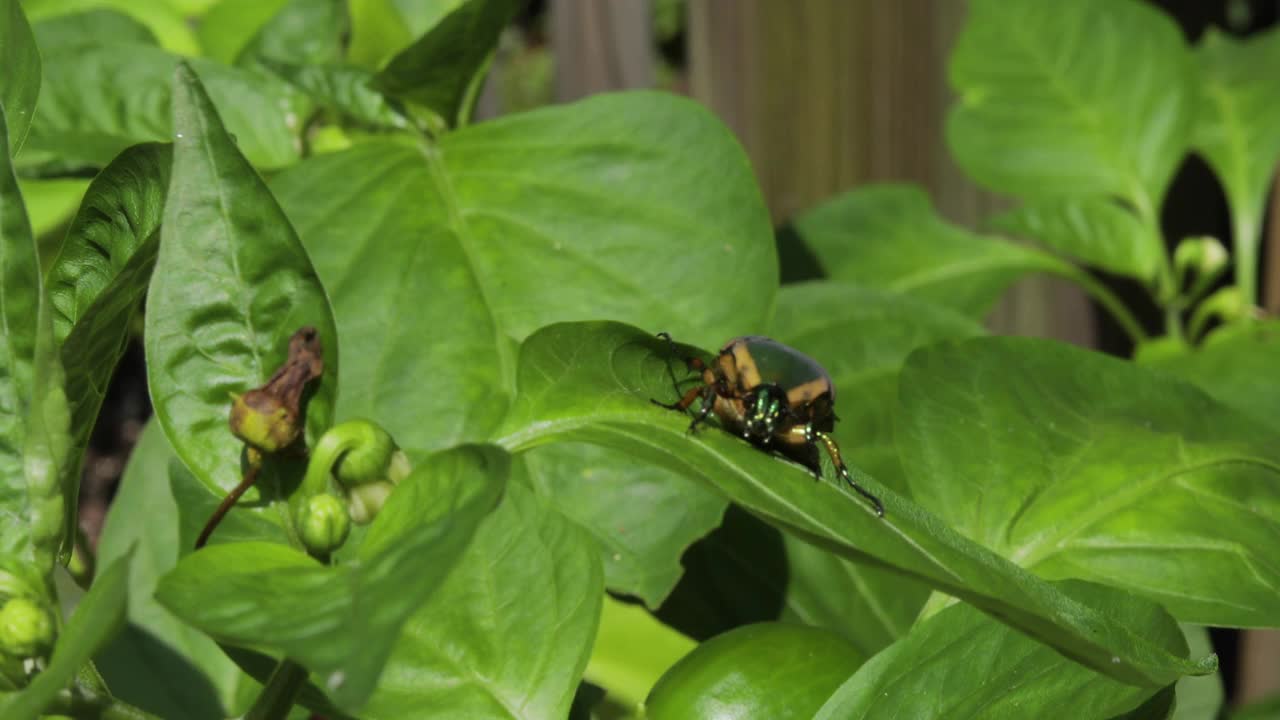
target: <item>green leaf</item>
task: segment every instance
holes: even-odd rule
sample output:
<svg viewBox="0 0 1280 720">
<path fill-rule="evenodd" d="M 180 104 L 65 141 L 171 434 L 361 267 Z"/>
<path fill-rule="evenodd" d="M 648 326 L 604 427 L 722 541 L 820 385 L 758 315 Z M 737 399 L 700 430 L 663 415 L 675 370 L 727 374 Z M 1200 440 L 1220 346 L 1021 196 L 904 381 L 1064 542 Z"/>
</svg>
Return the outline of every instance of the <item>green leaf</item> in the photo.
<svg viewBox="0 0 1280 720">
<path fill-rule="evenodd" d="M 307 405 L 307 432 L 312 441 L 330 426 L 338 372 L 338 341 L 327 297 L 291 225 L 274 198 L 227 133 L 202 85 L 189 68 L 179 65 L 174 93 L 174 159 L 155 273 L 148 293 L 145 337 L 149 386 L 157 417 L 178 454 L 197 477 L 216 490 L 227 491 L 240 482 L 239 458 L 243 444 L 226 428 L 231 396 L 261 385 L 286 359 L 289 336 L 304 325 L 316 328 L 324 348 L 325 372 Z"/>
<path fill-rule="evenodd" d="M 207 635 L 177 619 L 153 598 L 160 577 L 176 566 L 179 556 L 190 551 L 193 535 L 183 543 L 179 530 L 179 508 L 170 485 L 170 470 L 186 474 L 157 423 L 148 422 L 131 454 L 118 491 L 110 506 L 98 545 L 97 563 L 105 566 L 133 551 L 129 574 L 129 627 L 99 654 L 97 663 L 114 695 L 161 717 L 181 717 L 193 720 L 217 720 L 238 714 L 234 705 L 237 688 L 244 682 L 243 675 Z M 241 517 L 239 510 L 228 515 L 228 527 Z M 227 527 L 222 525 L 213 540 L 221 540 Z"/>
<path fill-rule="evenodd" d="M 965 338 L 985 334 L 981 324 L 946 307 L 883 290 L 836 282 L 813 282 L 784 286 L 779 293 L 772 337 L 813 357 L 827 370 L 836 389 L 836 407 L 840 420 L 835 429 L 842 448 L 856 461 L 859 456 L 858 448 L 869 446 L 892 447 L 894 440 L 893 426 L 898 394 L 898 375 L 908 355 L 917 348 L 943 340 Z"/>
<path fill-rule="evenodd" d="M 871 659 L 841 686 L 816 716 L 816 720 L 893 717 L 927 720 L 934 718 L 1027 718 L 1060 716 L 1068 706 L 1072 720 L 1106 720 L 1135 708 L 1156 692 L 1156 688 L 1132 686 L 1094 672 L 970 606 L 956 603 L 915 626 L 907 636 Z M 1101 608 L 1141 636 L 1152 640 L 1173 655 L 1184 656 L 1188 650 L 1177 624 L 1157 605 L 1105 586 L 1069 581 L 1060 586 L 1064 593 L 1093 607 Z"/>
<path fill-rule="evenodd" d="M 65 51 L 88 45 L 120 44 L 131 45 L 157 45 L 157 40 L 146 26 L 129 15 L 113 10 L 101 8 L 52 17 L 35 23 L 32 30 L 42 54 Z"/>
<path fill-rule="evenodd" d="M 44 55 L 44 83 L 36 121 L 20 166 L 24 172 L 44 174 L 104 167 L 127 147 L 144 142 L 169 142 L 174 134 L 171 111 L 173 70 L 178 57 L 150 45 L 105 44 L 65 48 Z M 301 120 L 308 111 L 302 98 L 283 82 L 267 76 L 201 59 L 189 61 L 205 82 L 240 150 L 259 168 L 279 168 L 295 163 L 299 157 L 298 138 Z"/>
<path fill-rule="evenodd" d="M 1170 720 L 1202 720 L 1218 718 L 1223 707 L 1225 696 L 1221 671 L 1209 675 L 1194 677 L 1183 677 L 1176 685 L 1176 711 L 1170 716 Z M 1199 656 L 1214 652 L 1207 627 L 1184 625 L 1183 630 L 1192 657 Z"/>
<path fill-rule="evenodd" d="M 37 250 L 11 163 L 3 110 L 0 106 L 0 555 L 14 556 L 51 574 L 60 548 L 69 548 L 67 535 L 74 524 L 77 495 L 65 484 L 71 476 L 66 471 L 69 460 L 68 413 L 63 374 L 56 352 Z"/>
<path fill-rule="evenodd" d="M 730 507 L 721 526 L 690 548 L 681 559 L 687 572 L 658 613 L 663 621 L 696 638 L 706 639 L 748 623 L 778 620 L 796 622 L 837 632 L 867 658 L 907 633 L 928 597 L 930 588 L 920 582 L 885 568 L 853 561 L 784 533 L 736 506 Z"/>
<path fill-rule="evenodd" d="M 19 177 L 19 184 L 27 209 L 33 232 L 38 241 L 42 267 L 47 271 L 52 260 L 61 245 L 67 224 L 74 215 L 89 184 L 88 179 L 74 178 L 60 178 L 44 179 Z"/>
<path fill-rule="evenodd" d="M 1134 278 L 1150 285 L 1154 282 L 1164 260 L 1162 241 L 1129 210 L 1105 197 L 1060 198 L 1035 202 L 997 216 L 990 221 L 994 227 L 1039 242 L 1072 259 L 1109 272 Z"/>
<path fill-rule="evenodd" d="M 85 663 L 124 626 L 130 561 L 127 555 L 118 559 L 97 576 L 88 592 L 81 599 L 60 633 L 47 667 L 38 674 L 24 690 L 5 699 L 0 699 L 0 714 L 7 720 L 35 720 L 64 688 L 68 686 Z"/>
<path fill-rule="evenodd" d="M 1220 179 L 1231 207 L 1233 226 L 1233 238 L 1238 264 L 1237 282 L 1247 289 L 1246 296 L 1254 303 L 1255 272 L 1266 198 L 1280 154 L 1280 134 L 1274 131 L 1280 123 L 1280 84 L 1270 69 L 1280 62 L 1280 31 L 1274 30 L 1240 40 L 1210 28 L 1196 50 L 1196 60 L 1200 66 L 1199 101 L 1192 142 Z"/>
<path fill-rule="evenodd" d="M 946 306 L 977 318 L 985 314 L 1009 285 L 1032 272 L 1064 273 L 1064 262 L 1046 253 L 970 232 L 941 220 L 924 191 L 914 186 L 881 184 L 868 186 L 840 195 L 795 219 L 795 228 L 831 279 L 914 296 Z"/>
<path fill-rule="evenodd" d="M 441 19 L 428 31 L 392 58 L 379 73 L 375 81 L 375 87 L 385 93 L 418 105 L 436 114 L 450 125 L 465 123 L 458 122 L 469 87 L 486 68 L 489 56 L 496 48 L 501 32 L 516 14 L 520 4 L 514 0 L 466 0 Z"/>
<path fill-rule="evenodd" d="M 32 23 L 58 16 L 83 12 L 97 8 L 111 8 L 129 16 L 147 27 L 164 49 L 187 57 L 200 54 L 200 47 L 182 12 L 168 0 L 23 0 L 23 4 Z"/>
<path fill-rule="evenodd" d="M 412 42 L 414 38 L 426 30 L 415 33 L 406 25 L 405 18 L 399 13 L 390 0 L 349 0 L 348 5 L 351 18 L 352 31 L 348 51 L 348 60 L 355 65 L 366 69 L 375 70 L 383 65 L 384 61 Z M 444 8 L 442 12 L 451 11 L 461 0 L 443 0 L 439 2 L 417 4 L 424 9 Z"/>
<path fill-rule="evenodd" d="M 1280 322 L 1272 320 L 1224 327 L 1210 335 L 1202 346 L 1188 353 L 1147 358 L 1145 364 L 1192 382 L 1220 402 L 1246 414 L 1255 422 L 1271 427 L 1274 432 L 1280 432 L 1280 381 L 1276 378 L 1275 369 L 1280 366 Z"/>
<path fill-rule="evenodd" d="M 360 716 L 368 720 L 398 719 L 412 716 L 427 708 L 440 717 L 521 719 L 565 717 L 586 664 L 600 617 L 603 577 L 598 554 L 588 534 L 535 497 L 522 483 L 511 482 L 500 506 L 481 524 L 470 546 L 443 584 L 405 624 L 377 690 Z"/>
<path fill-rule="evenodd" d="M 337 62 L 341 59 L 344 51 L 343 39 L 350 29 L 345 4 L 328 0 L 290 0 L 261 27 L 237 56 L 236 64 L 252 66 L 267 59 L 313 65 Z"/>
<path fill-rule="evenodd" d="M 899 447 L 914 498 L 958 531 L 1044 577 L 1090 579 L 1129 589 L 1163 603 L 1178 620 L 1223 626 L 1275 626 L 1280 615 L 1280 567 L 1265 550 L 1280 531 L 1280 506 L 1274 489 L 1280 480 L 1280 450 L 1273 433 L 1214 401 L 1193 386 L 1116 359 L 1050 341 L 1009 338 L 985 338 L 920 350 L 912 356 L 902 374 Z"/>
<path fill-rule="evenodd" d="M 1215 658 L 1192 663 L 1150 643 L 1110 616 L 1068 597 L 1040 579 L 955 532 L 930 513 L 860 473 L 856 478 L 883 499 L 887 517 L 878 519 L 868 503 L 834 482 L 814 482 L 807 470 L 763 453 L 733 435 L 712 429 L 687 437 L 688 416 L 656 407 L 648 400 L 671 392 L 665 360 L 666 343 L 644 332 L 616 323 L 562 323 L 541 330 L 522 345 L 518 397 L 499 435 L 501 444 L 516 451 L 562 438 L 597 443 L 631 452 L 638 460 L 655 463 L 700 479 L 771 524 L 852 559 L 892 566 L 973 604 L 1100 671 L 1130 683 L 1164 686 L 1183 675 L 1213 672 Z"/>
<path fill-rule="evenodd" d="M 1154 224 L 1164 191 L 1188 148 L 1194 104 L 1194 64 L 1176 23 L 1158 10 L 1135 0 L 1083 0 L 1062 6 L 1031 0 L 978 0 L 970 4 L 970 13 L 950 61 L 950 82 L 960 98 L 947 119 L 947 141 L 958 163 L 970 176 L 994 190 L 1026 198 L 1113 195 L 1130 202 L 1146 224 Z"/>
<path fill-rule="evenodd" d="M 446 592 L 443 580 L 464 552 L 482 519 L 488 514 L 503 487 L 509 461 L 504 454 L 485 447 L 463 447 L 425 462 L 395 489 L 352 561 L 326 568 L 298 550 L 272 543 L 252 542 L 213 545 L 182 559 L 174 570 L 161 579 L 157 597 L 174 614 L 223 643 L 278 651 L 322 675 L 331 697 L 343 709 L 355 713 L 371 693 L 405 621 L 432 595 Z M 517 588 L 523 596 L 528 586 Z"/>
<path fill-rule="evenodd" d="M 405 129 L 408 125 L 404 116 L 390 106 L 385 96 L 369 87 L 374 75 L 371 71 L 352 66 L 306 65 L 269 60 L 264 63 L 271 71 L 303 92 L 320 107 L 330 110 L 354 121 L 374 128 Z"/>
<path fill-rule="evenodd" d="M 66 240 L 48 272 L 49 294 L 53 312 L 53 332 L 65 370 L 67 394 L 70 401 L 70 430 L 76 462 L 67 464 L 63 484 L 75 498 L 79 484 L 80 462 L 113 372 L 125 350 L 131 326 L 145 294 L 158 247 L 158 234 L 172 155 L 169 146 L 150 144 L 132 147 L 111 163 L 90 185 L 67 232 Z"/>
<path fill-rule="evenodd" d="M 667 331 L 681 339 L 712 344 L 766 323 L 777 287 L 776 253 L 767 215 L 743 153 L 728 131 L 700 106 L 666 94 L 632 93 L 607 96 L 476 125 L 445 136 L 436 147 L 373 140 L 339 153 L 313 157 L 274 178 L 272 186 L 306 246 L 333 301 L 343 343 L 361 350 L 344 359 L 337 418 L 374 417 L 408 450 L 421 452 L 491 437 L 513 393 L 516 341 L 551 322 L 609 317 Z M 448 382 L 426 382 L 447 373 Z"/>
<path fill-rule="evenodd" d="M 220 0 L 202 17 L 197 29 L 197 34 L 205 55 L 224 64 L 232 64 L 262 29 L 288 4 L 291 0 Z"/>
<path fill-rule="evenodd" d="M 18 0 L 0 0 L 0 66 L 5 69 L 0 75 L 0 106 L 6 115 L 8 144 L 5 150 L 10 156 L 16 155 L 28 133 L 41 84 L 41 60 L 31 28 Z"/>
<path fill-rule="evenodd" d="M 685 548 L 717 526 L 726 507 L 723 497 L 666 469 L 635 465 L 626 455 L 604 448 L 578 443 L 557 443 L 532 450 L 524 456 L 533 489 L 550 505 L 585 528 L 595 538 L 603 563 L 606 584 L 611 590 L 641 598 L 649 607 L 656 608 L 673 588 L 683 572 L 679 559 Z"/>
</svg>

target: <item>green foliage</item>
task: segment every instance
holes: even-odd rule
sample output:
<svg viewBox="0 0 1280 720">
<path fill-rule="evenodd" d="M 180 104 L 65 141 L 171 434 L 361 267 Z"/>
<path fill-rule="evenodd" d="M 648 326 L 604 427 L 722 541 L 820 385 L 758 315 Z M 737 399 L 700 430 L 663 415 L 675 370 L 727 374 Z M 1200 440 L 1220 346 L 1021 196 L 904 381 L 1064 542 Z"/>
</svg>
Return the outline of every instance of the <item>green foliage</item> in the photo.
<svg viewBox="0 0 1280 720">
<path fill-rule="evenodd" d="M 0 2 L 0 106 L 8 124 L 0 192 L 0 606 L 54 608 L 54 562 L 70 553 L 78 470 L 108 384 L 127 343 L 141 331 L 156 419 L 143 433 L 100 540 L 98 574 L 49 649 L 18 631 L 0 659 L 0 716 L 221 717 L 620 717 L 646 706 L 654 720 L 728 707 L 764 717 L 1048 717 L 1066 706 L 1079 718 L 1206 718 L 1220 711 L 1224 692 L 1204 626 L 1277 627 L 1279 573 L 1268 551 L 1280 530 L 1276 322 L 1252 320 L 1262 199 L 1276 161 L 1275 33 L 1237 42 L 1212 32 L 1192 50 L 1169 18 L 1138 0 L 974 2 L 949 66 L 958 98 L 946 128 L 956 162 L 977 181 L 1016 200 L 976 230 L 945 221 L 923 191 L 906 185 L 860 187 L 800 215 L 793 225 L 823 276 L 780 287 L 775 239 L 747 159 L 729 131 L 702 107 L 664 93 L 621 93 L 472 124 L 473 102 L 517 4 L 509 0 L 273 0 L 33 0 Z M 855 478 L 885 502 L 884 519 L 840 482 L 828 457 L 813 472 L 727 432 L 716 415 L 690 433 L 691 414 L 662 409 L 703 380 L 686 362 L 742 334 L 766 334 L 820 361 L 837 389 L 835 438 Z M 1139 347 L 1137 363 L 1046 342 L 987 337 L 979 321 L 1012 283 L 1037 272 L 1076 282 L 1117 319 Z M 319 330 L 325 370 L 304 392 L 307 431 L 299 445 L 257 457 L 227 426 L 234 395 L 262 385 L 287 362 L 289 338 L 303 325 Z M 1232 213 L 1235 278 L 1220 291 L 1224 239 L 1194 238 L 1174 262 L 1157 222 L 1172 174 L 1194 147 L 1220 176 Z M 317 444 L 335 424 L 356 421 L 401 454 L 377 479 L 378 503 L 353 503 L 340 456 Z M 1149 327 L 1094 272 L 1136 279 L 1164 314 L 1162 332 Z M 24 206 L 21 188 L 75 199 Z M 207 548 L 195 538 L 226 507 Z M 238 501 L 223 499 L 245 478 L 258 480 Z"/>
</svg>

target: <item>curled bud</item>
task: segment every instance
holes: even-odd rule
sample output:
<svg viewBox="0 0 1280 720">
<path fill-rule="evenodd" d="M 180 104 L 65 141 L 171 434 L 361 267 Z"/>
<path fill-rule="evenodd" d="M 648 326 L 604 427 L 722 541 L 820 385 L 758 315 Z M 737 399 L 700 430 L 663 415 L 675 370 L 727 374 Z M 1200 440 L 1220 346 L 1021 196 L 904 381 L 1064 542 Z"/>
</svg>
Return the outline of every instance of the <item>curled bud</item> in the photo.
<svg viewBox="0 0 1280 720">
<path fill-rule="evenodd" d="M 303 392 L 308 384 L 323 373 L 322 347 L 317 331 L 310 327 L 303 327 L 291 336 L 287 362 L 262 386 L 234 396 L 229 421 L 230 429 L 234 435 L 252 447 L 265 452 L 277 452 L 294 443 L 301 434 L 303 427 L 301 404 Z"/>
<path fill-rule="evenodd" d="M 326 493 L 306 498 L 299 510 L 297 525 L 300 538 L 308 551 L 314 555 L 321 556 L 327 555 L 342 546 L 350 533 L 350 520 L 345 503 L 332 495 Z"/>
<path fill-rule="evenodd" d="M 1174 253 L 1175 267 L 1180 277 L 1188 273 L 1198 276 L 1215 275 L 1227 267 L 1230 255 L 1217 237 L 1207 236 L 1186 238 L 1180 242 Z"/>
<path fill-rule="evenodd" d="M 28 658 L 44 655 L 52 647 L 55 636 L 54 622 L 50 612 L 32 599 L 27 597 L 10 597 L 0 609 L 0 653 L 16 658 Z"/>
<path fill-rule="evenodd" d="M 358 525 L 372 521 L 395 485 L 408 475 L 411 469 L 409 461 L 388 433 L 378 425 L 366 420 L 353 420 L 336 425 L 325 433 L 317 443 L 311 455 L 301 489 L 307 497 L 329 492 L 329 475 L 335 475 L 341 490 L 350 504 L 351 517 Z"/>
</svg>

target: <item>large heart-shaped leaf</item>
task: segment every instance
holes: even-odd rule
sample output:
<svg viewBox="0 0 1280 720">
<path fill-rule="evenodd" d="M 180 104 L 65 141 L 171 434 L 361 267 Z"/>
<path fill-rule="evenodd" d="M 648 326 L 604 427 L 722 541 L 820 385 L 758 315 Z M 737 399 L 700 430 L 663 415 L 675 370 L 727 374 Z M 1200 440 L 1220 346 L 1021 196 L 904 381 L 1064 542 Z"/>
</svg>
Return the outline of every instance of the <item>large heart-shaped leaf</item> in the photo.
<svg viewBox="0 0 1280 720">
<path fill-rule="evenodd" d="M 4 108 L 0 105 L 0 555 L 14 556 L 45 573 L 51 573 L 59 549 L 69 549 L 69 531 L 74 525 L 76 494 L 64 484 L 73 479 L 66 470 L 70 460 L 69 414 L 62 367 L 58 359 L 36 245 L 11 163 Z"/>
<path fill-rule="evenodd" d="M 1199 111 L 1196 116 L 1193 139 L 1194 147 L 1206 159 L 1221 181 L 1231 208 L 1234 249 L 1238 268 L 1237 279 L 1250 302 L 1256 302 L 1256 268 L 1265 200 L 1280 156 L 1280 134 L 1274 130 L 1280 123 L 1280 82 L 1270 69 L 1280 63 L 1280 29 L 1261 33 L 1239 41 L 1211 28 L 1203 38 L 1195 56 L 1200 66 Z"/>
<path fill-rule="evenodd" d="M 239 458 L 243 444 L 226 429 L 231 396 L 261 385 L 285 360 L 289 336 L 302 326 L 314 326 L 324 347 L 325 371 L 307 406 L 307 432 L 312 440 L 330 426 L 337 383 L 338 341 L 327 298 L 305 252 L 279 206 L 222 125 L 204 88 L 190 69 L 179 66 L 174 91 L 175 144 L 172 177 L 162 225 L 159 256 L 147 299 L 146 351 L 149 387 L 158 419 L 179 456 L 198 477 L 214 489 L 229 490 L 240 482 Z"/>
<path fill-rule="evenodd" d="M 31 28 L 42 53 L 48 54 L 88 45 L 115 44 L 132 44 L 155 45 L 156 39 L 145 25 L 128 15 L 106 8 L 97 8 L 79 12 L 60 15 L 37 22 Z"/>
<path fill-rule="evenodd" d="M 831 698 L 815 718 L 822 720 L 852 720 L 865 718 L 898 717 L 925 720 L 933 718 L 1023 718 L 1059 716 L 1067 706 L 1075 720 L 1108 720 L 1135 708 L 1156 692 L 1156 688 L 1127 685 L 1085 667 L 967 605 L 957 603 L 916 625 L 907 636 L 865 663 Z M 1106 612 L 1175 655 L 1187 654 L 1187 646 L 1175 621 L 1159 606 L 1105 586 L 1072 581 L 1061 586 L 1063 592 Z"/>
<path fill-rule="evenodd" d="M 1128 588 L 1162 602 L 1179 620 L 1225 626 L 1275 626 L 1280 618 L 1280 567 L 1266 550 L 1280 535 L 1280 450 L 1274 432 L 1223 406 L 1194 387 L 1123 361 L 1051 341 L 1010 338 L 985 338 L 923 349 L 912 355 L 902 375 L 899 447 L 914 498 L 962 533 L 1044 576 L 1092 579 Z"/>
<path fill-rule="evenodd" d="M 765 324 L 777 286 L 776 255 L 767 216 L 744 155 L 725 128 L 702 108 L 670 95 L 637 93 L 607 96 L 473 126 L 423 146 L 387 141 L 364 143 L 344 152 L 314 157 L 275 178 L 272 185 L 307 248 L 333 300 L 343 343 L 362 349 L 344 360 L 338 418 L 376 417 L 406 449 L 422 452 L 489 437 L 504 414 L 513 390 L 516 341 L 550 322 L 608 317 L 669 331 L 679 338 L 712 344 Z M 448 382 L 428 381 L 447 372 Z"/>
<path fill-rule="evenodd" d="M 50 173 L 103 167 L 128 146 L 144 142 L 165 142 L 173 139 L 170 85 L 177 57 L 152 45 L 106 44 L 70 47 L 44 55 L 44 84 L 32 132 L 20 166 L 25 172 Z M 308 110 L 307 101 L 283 82 L 268 76 L 198 58 L 189 61 L 204 81 L 238 147 L 257 167 L 278 168 L 295 163 L 299 157 L 298 133 Z"/>
<path fill-rule="evenodd" d="M 1158 10 L 1135 0 L 1083 0 L 1060 6 L 1033 0 L 974 0 L 950 61 L 950 80 L 960 100 L 947 119 L 948 144 L 965 172 L 993 190 L 1028 198 L 1109 194 L 1129 201 L 1147 225 L 1155 222 L 1163 193 L 1189 144 L 1194 98 L 1194 65 L 1177 24 Z"/>
<path fill-rule="evenodd" d="M 4 151 L 13 156 L 22 145 L 32 121 L 41 80 L 41 67 L 40 56 L 29 24 L 18 0 L 0 0 L 0 66 L 5 69 L 0 75 L 0 105 L 6 114 L 8 145 Z"/>
<path fill-rule="evenodd" d="M 1071 598 L 1017 566 L 956 533 L 924 509 L 859 473 L 858 479 L 883 499 L 887 517 L 882 519 L 858 496 L 832 482 L 815 483 L 805 469 L 762 453 L 735 436 L 710 429 L 688 438 L 686 416 L 655 407 L 648 401 L 658 393 L 671 392 L 664 357 L 666 343 L 639 330 L 615 323 L 564 323 L 542 329 L 521 347 L 519 394 L 502 429 L 500 443 L 515 450 L 569 437 L 623 449 L 641 459 L 699 478 L 768 522 L 849 558 L 891 566 L 960 597 L 1104 673 L 1135 684 L 1168 685 L 1181 675 L 1211 672 L 1217 663 L 1212 658 L 1196 663 L 1171 654 L 1103 612 Z"/>
<path fill-rule="evenodd" d="M 200 46 L 188 21 L 179 7 L 171 0 L 22 0 L 32 24 L 49 19 L 99 8 L 107 8 L 117 11 L 146 26 L 155 39 L 168 51 L 185 56 L 194 56 L 200 54 Z M 104 41 L 111 42 L 111 37 L 103 37 Z"/>
<path fill-rule="evenodd" d="M 186 557 L 160 583 L 157 599 L 177 616 L 220 641 L 234 645 L 279 651 L 322 676 L 332 699 L 350 713 L 358 710 L 372 691 L 404 623 L 441 584 L 465 551 L 481 520 L 488 514 L 504 486 L 510 459 L 492 448 L 468 446 L 442 454 L 424 463 L 395 489 L 353 558 L 336 567 L 323 566 L 300 551 L 275 543 L 249 542 L 213 545 Z"/>
<path fill-rule="evenodd" d="M 1032 272 L 1071 273 L 1066 263 L 1046 253 L 970 232 L 941 220 L 924 190 L 908 185 L 870 185 L 838 196 L 796 218 L 794 227 L 818 259 L 827 275 L 834 280 L 916 296 L 979 318 L 989 310 L 1004 289 L 1023 276 Z"/>
<path fill-rule="evenodd" d="M 69 619 L 61 629 L 48 664 L 22 691 L 6 697 L 0 695 L 0 715 L 9 720 L 35 720 L 43 714 L 59 693 L 63 692 L 94 654 L 120 630 L 125 622 L 129 571 L 129 559 L 127 555 L 118 559 L 97 576 L 88 592 L 83 596 Z"/>
<path fill-rule="evenodd" d="M 565 717 L 589 655 L 600 614 L 603 580 L 599 556 L 588 534 L 541 501 L 520 482 L 511 482 L 501 504 L 480 526 L 471 545 L 442 585 L 405 624 L 377 690 L 360 716 L 372 720 L 392 720 L 421 714 L 426 707 L 437 717 L 514 720 Z"/>
</svg>

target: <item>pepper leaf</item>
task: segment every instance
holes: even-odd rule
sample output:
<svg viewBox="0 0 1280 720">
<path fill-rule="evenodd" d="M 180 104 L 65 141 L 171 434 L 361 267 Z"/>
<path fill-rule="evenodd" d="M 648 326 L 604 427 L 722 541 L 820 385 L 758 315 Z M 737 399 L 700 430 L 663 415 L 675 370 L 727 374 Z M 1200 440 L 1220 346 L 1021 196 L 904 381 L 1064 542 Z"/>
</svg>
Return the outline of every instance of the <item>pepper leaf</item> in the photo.
<svg viewBox="0 0 1280 720">
<path fill-rule="evenodd" d="M 307 435 L 312 441 L 330 426 L 338 372 L 338 341 L 327 297 L 291 225 L 263 183 L 223 127 L 204 88 L 190 69 L 183 65 L 177 70 L 174 94 L 174 161 L 155 272 L 148 295 L 145 338 L 149 386 L 157 417 L 178 454 L 196 476 L 216 492 L 224 493 L 240 483 L 239 460 L 243 445 L 226 428 L 232 395 L 260 386 L 284 362 L 290 335 L 303 325 L 317 328 L 324 350 L 325 371 L 307 406 Z"/>
<path fill-rule="evenodd" d="M 664 356 L 666 344 L 642 331 L 614 322 L 555 324 L 536 333 L 521 346 L 520 393 L 502 429 L 499 444 L 517 451 L 561 438 L 604 444 L 701 480 L 775 526 L 852 559 L 891 566 L 961 598 L 1105 674 L 1133 684 L 1165 686 L 1185 674 L 1205 674 L 1216 668 L 1216 658 L 1193 662 L 1172 653 L 1132 631 L 1116 618 L 1067 596 L 1044 581 L 955 532 L 924 509 L 858 472 L 858 480 L 883 499 L 887 517 L 880 519 L 866 501 L 833 482 L 814 483 L 807 470 L 763 453 L 733 435 L 711 429 L 687 438 L 687 417 L 654 406 L 649 399 L 671 391 Z"/>
<path fill-rule="evenodd" d="M 41 61 L 32 31 L 19 0 L 0 0 L 0 66 L 5 69 L 0 75 L 0 104 L 6 115 L 8 144 L 5 150 L 10 156 L 16 155 L 26 137 L 31 124 L 41 83 Z"/>
</svg>

